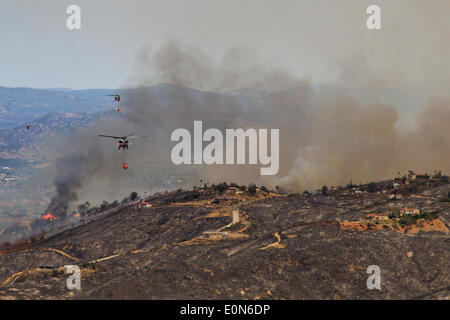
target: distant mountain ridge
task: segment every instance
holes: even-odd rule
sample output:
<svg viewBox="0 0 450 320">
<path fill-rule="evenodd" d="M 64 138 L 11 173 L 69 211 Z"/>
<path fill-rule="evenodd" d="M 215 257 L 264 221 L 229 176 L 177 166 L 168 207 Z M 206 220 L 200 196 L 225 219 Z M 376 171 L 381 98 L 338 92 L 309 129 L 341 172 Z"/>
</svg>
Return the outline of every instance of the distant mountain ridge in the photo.
<svg viewBox="0 0 450 320">
<path fill-rule="evenodd" d="M 117 93 L 121 94 L 146 92 L 149 97 L 156 97 L 159 106 L 163 107 L 173 94 L 183 93 L 190 97 L 195 96 L 206 98 L 202 100 L 214 102 L 220 101 L 225 108 L 225 104 L 233 104 L 233 98 L 240 99 L 241 105 L 248 101 L 249 107 L 254 106 L 258 99 L 263 99 L 275 94 L 294 94 L 298 91 L 304 91 L 312 88 L 315 94 L 328 97 L 329 101 L 348 96 L 354 97 L 364 105 L 383 103 L 391 104 L 409 114 L 427 102 L 425 89 L 418 88 L 411 92 L 406 93 L 407 88 L 397 88 L 386 90 L 371 91 L 360 89 L 354 89 L 320 84 L 283 90 L 277 93 L 248 88 L 243 88 L 221 93 L 209 91 L 204 91 L 175 84 L 162 83 L 148 87 L 120 89 L 96 89 L 74 90 L 63 87 L 40 89 L 22 87 L 14 88 L 0 86 L 0 129 L 12 128 L 23 125 L 51 113 L 94 113 L 106 110 L 114 105 L 113 99 L 106 95 Z"/>
<path fill-rule="evenodd" d="M 32 121 L 28 123 L 29 129 L 26 129 L 25 125 L 17 127 L 5 129 L 0 129 L 0 152 L 7 150 L 11 151 L 20 149 L 24 146 L 31 147 L 37 138 L 38 139 L 43 133 L 70 133 L 74 127 L 81 127 L 85 126 L 98 118 L 101 113 L 51 113 Z"/>
<path fill-rule="evenodd" d="M 5 129 L 27 124 L 39 118 L 52 113 L 65 113 L 69 112 L 80 113 L 94 113 L 102 111 L 113 105 L 113 100 L 106 95 L 116 92 L 110 89 L 71 90 L 67 88 L 44 89 L 0 87 L 0 129 Z"/>
</svg>

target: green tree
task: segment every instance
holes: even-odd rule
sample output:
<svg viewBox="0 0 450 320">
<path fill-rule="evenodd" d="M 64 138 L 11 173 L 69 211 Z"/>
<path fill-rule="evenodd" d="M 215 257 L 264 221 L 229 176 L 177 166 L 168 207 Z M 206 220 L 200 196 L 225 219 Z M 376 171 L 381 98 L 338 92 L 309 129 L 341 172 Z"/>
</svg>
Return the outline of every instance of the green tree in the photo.
<svg viewBox="0 0 450 320">
<path fill-rule="evenodd" d="M 130 196 L 130 200 L 133 201 L 137 200 L 138 198 L 138 193 L 134 191 L 132 192 L 131 192 Z"/>
<path fill-rule="evenodd" d="M 101 205 L 100 208 L 103 210 L 108 207 L 109 204 L 108 201 L 104 200 Z"/>
<path fill-rule="evenodd" d="M 222 183 L 217 185 L 216 188 L 220 193 L 222 193 L 229 188 L 228 187 L 228 186 L 226 182 L 224 182 Z"/>
</svg>

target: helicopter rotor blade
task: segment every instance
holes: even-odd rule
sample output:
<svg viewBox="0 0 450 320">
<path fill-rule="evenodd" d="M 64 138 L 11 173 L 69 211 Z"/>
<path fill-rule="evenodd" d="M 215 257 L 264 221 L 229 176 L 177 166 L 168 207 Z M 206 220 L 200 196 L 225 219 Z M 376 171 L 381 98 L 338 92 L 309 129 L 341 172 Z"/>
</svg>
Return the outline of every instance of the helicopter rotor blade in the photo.
<svg viewBox="0 0 450 320">
<path fill-rule="evenodd" d="M 111 136 L 107 135 L 98 135 L 101 137 L 105 137 L 115 139 L 125 139 L 126 137 Z"/>
<path fill-rule="evenodd" d="M 133 138 L 131 139 L 140 138 L 147 138 L 147 136 L 139 136 L 133 135 L 131 136 L 127 136 L 127 138 Z"/>
</svg>

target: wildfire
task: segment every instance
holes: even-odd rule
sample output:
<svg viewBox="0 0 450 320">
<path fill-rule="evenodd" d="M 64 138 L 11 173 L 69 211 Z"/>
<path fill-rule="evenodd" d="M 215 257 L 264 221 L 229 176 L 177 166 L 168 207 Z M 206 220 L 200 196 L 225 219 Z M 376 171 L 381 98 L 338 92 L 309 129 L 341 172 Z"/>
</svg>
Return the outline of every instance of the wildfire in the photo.
<svg viewBox="0 0 450 320">
<path fill-rule="evenodd" d="M 56 218 L 53 214 L 49 213 L 45 213 L 47 214 L 44 214 L 41 218 L 46 221 L 55 221 L 56 219 Z"/>
</svg>

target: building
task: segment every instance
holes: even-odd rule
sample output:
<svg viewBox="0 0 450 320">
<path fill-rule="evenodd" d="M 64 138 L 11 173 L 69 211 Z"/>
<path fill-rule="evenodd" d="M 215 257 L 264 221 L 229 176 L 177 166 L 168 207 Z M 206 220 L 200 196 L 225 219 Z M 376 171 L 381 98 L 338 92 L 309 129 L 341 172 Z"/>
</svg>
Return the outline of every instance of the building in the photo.
<svg viewBox="0 0 450 320">
<path fill-rule="evenodd" d="M 400 194 L 389 194 L 388 197 L 389 200 L 396 200 L 403 199 L 403 196 Z"/>
<path fill-rule="evenodd" d="M 145 201 L 142 201 L 135 205 L 136 210 L 137 209 L 153 208 L 151 207 L 153 206 L 149 203 Z"/>
<path fill-rule="evenodd" d="M 429 175 L 425 173 L 420 173 L 416 174 L 416 179 L 420 179 L 425 180 L 429 179 Z"/>
<path fill-rule="evenodd" d="M 230 194 L 243 194 L 244 192 L 237 187 L 228 187 L 227 193 Z"/>
<path fill-rule="evenodd" d="M 405 207 L 400 209 L 400 214 L 403 215 L 416 215 L 420 214 L 420 210 L 416 208 L 411 208 Z"/>
<path fill-rule="evenodd" d="M 417 174 L 411 171 L 410 171 L 408 175 L 408 179 L 411 180 L 425 180 L 429 179 L 429 175 L 425 173 L 417 173 Z"/>
</svg>

